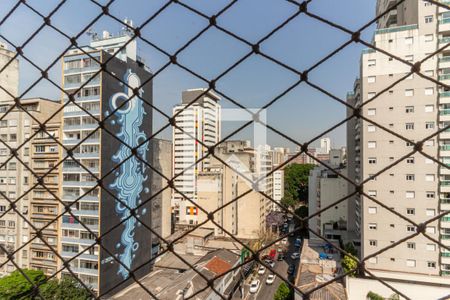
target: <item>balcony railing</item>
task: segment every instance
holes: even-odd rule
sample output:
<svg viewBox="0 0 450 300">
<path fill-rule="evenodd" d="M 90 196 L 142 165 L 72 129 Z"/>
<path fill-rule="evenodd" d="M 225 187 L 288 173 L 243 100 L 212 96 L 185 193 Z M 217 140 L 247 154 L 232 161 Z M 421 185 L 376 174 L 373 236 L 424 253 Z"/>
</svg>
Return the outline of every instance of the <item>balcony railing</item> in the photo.
<svg viewBox="0 0 450 300">
<path fill-rule="evenodd" d="M 450 79 L 450 74 L 444 74 L 446 75 L 442 75 L 438 76 L 438 80 L 446 80 Z"/>
<path fill-rule="evenodd" d="M 450 109 L 442 109 L 444 110 L 440 110 L 439 114 L 442 115 L 450 115 Z"/>
<path fill-rule="evenodd" d="M 442 97 L 450 97 L 450 93 L 448 90 L 447 92 L 443 92 L 439 93 L 439 96 Z"/>
<path fill-rule="evenodd" d="M 375 34 L 379 34 L 396 32 L 409 30 L 413 30 L 418 28 L 418 25 L 416 24 L 412 24 L 414 25 L 409 25 L 390 27 L 391 28 L 377 29 L 375 32 Z"/>
<path fill-rule="evenodd" d="M 440 150 L 445 151 L 449 151 L 450 149 L 450 145 L 441 145 L 440 148 Z"/>
</svg>

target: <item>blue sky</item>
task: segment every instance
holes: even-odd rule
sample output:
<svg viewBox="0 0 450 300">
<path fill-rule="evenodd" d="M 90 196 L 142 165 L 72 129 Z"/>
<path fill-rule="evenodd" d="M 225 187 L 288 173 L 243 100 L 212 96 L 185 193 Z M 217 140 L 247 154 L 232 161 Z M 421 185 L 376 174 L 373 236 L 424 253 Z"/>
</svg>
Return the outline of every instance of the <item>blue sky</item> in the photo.
<svg viewBox="0 0 450 300">
<path fill-rule="evenodd" d="M 327 96 L 302 83 L 272 105 L 267 111 L 268 123 L 299 142 L 307 141 L 345 118 L 345 107 Z M 302 14 L 261 44 L 261 51 L 298 70 L 307 69 L 349 39 L 349 35 Z M 254 55 L 217 82 L 217 89 L 247 107 L 260 108 L 299 79 L 295 74 L 258 55 Z M 216 21 L 226 29 L 251 42 L 257 41 L 297 11 L 297 6 L 281 0 L 240 0 Z M 179 62 L 207 79 L 212 79 L 248 52 L 251 48 L 217 29 L 210 29 L 178 56 Z M 207 25 L 207 20 L 196 15 L 177 4 L 173 4 L 144 28 L 141 33 L 149 40 L 171 54 Z M 310 73 L 309 77 L 311 81 L 344 100 L 358 73 L 360 54 L 364 47 L 359 44 L 352 44 Z M 310 12 L 355 31 L 375 16 L 375 0 L 312 0 L 308 8 Z M 206 83 L 176 66 L 171 65 L 154 79 L 154 105 L 170 116 L 173 105 L 180 103 L 181 90 L 199 87 L 207 87 Z M 100 9 L 89 0 L 68 0 L 52 18 L 52 24 L 71 36 L 76 34 L 100 13 Z M 51 28 L 45 27 L 24 49 L 24 54 L 43 69 L 47 66 L 70 44 L 68 40 Z M 21 44 L 42 24 L 42 19 L 27 7 L 22 5 L 0 28 L 0 33 L 17 46 Z M 161 7 L 166 1 L 152 0 L 116 0 L 109 12 L 120 19 L 129 18 L 136 24 L 140 24 Z M 139 53 L 153 71 L 159 70 L 168 60 L 165 55 L 140 40 Z M 220 0 L 184 0 L 183 2 L 209 15 L 213 15 L 230 1 Z M 41 74 L 31 65 L 21 58 L 20 63 L 20 91 L 24 92 Z M 60 91 L 49 83 L 42 81 L 24 97 L 40 96 L 55 99 L 60 99 Z M 115 33 L 121 29 L 121 25 L 111 18 L 104 16 L 91 27 L 98 32 L 105 30 Z M 58 4 L 59 0 L 27 0 L 29 4 L 45 16 Z M 333 146 L 345 145 L 345 126 L 341 127 L 326 135 L 331 137 Z M 293 146 L 285 138 L 268 131 L 268 142 L 273 146 Z M 17 0 L 1 0 L 0 18 L 4 17 Z M 61 67 L 59 63 L 51 69 L 50 76 L 55 82 L 61 82 Z M 154 128 L 158 129 L 166 123 L 159 113 L 154 113 Z M 241 124 L 224 124 L 223 136 L 232 131 Z M 363 32 L 363 39 L 371 41 L 374 24 Z M 250 128 L 233 138 L 247 138 L 251 136 Z M 88 44 L 90 38 L 84 34 L 78 41 L 80 45 Z M 222 99 L 222 108 L 237 108 L 230 102 Z M 170 129 L 161 134 L 162 138 L 171 138 Z"/>
</svg>

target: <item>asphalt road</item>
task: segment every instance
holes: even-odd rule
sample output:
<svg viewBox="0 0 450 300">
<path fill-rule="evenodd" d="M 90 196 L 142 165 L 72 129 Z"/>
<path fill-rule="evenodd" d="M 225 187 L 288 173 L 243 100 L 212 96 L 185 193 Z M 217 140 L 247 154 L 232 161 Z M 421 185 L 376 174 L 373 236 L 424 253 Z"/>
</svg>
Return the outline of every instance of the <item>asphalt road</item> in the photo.
<svg viewBox="0 0 450 300">
<path fill-rule="evenodd" d="M 275 265 L 274 269 L 277 273 L 283 277 L 283 278 L 276 276 L 275 282 L 268 286 L 266 283 L 267 276 L 271 273 L 267 268 L 263 275 L 256 275 L 256 279 L 260 279 L 260 287 L 258 291 L 254 294 L 249 292 L 249 280 L 246 280 L 244 287 L 244 297 L 241 297 L 241 293 L 238 289 L 234 294 L 232 299 L 246 299 L 250 300 L 263 299 L 272 300 L 276 291 L 278 287 L 283 281 L 288 280 L 293 280 L 295 277 L 295 273 L 292 277 L 287 274 L 287 270 L 290 264 L 295 264 L 296 268 L 295 269 L 296 273 L 298 269 L 299 259 L 293 260 L 290 257 L 293 252 L 297 252 L 299 250 L 294 248 L 294 242 L 296 237 L 289 237 L 287 245 L 282 245 L 287 247 L 287 251 L 285 259 L 282 261 L 275 261 Z M 259 267 L 258 265 L 256 269 Z"/>
</svg>

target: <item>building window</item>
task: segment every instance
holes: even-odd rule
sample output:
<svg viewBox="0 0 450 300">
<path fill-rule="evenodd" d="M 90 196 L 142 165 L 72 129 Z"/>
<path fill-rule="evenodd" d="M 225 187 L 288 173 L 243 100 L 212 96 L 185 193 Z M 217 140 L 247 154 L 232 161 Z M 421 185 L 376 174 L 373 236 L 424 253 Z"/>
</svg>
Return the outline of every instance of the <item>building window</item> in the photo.
<svg viewBox="0 0 450 300">
<path fill-rule="evenodd" d="M 375 190 L 369 190 L 368 193 L 368 195 L 372 197 L 376 197 L 377 195 L 377 191 Z"/>
<path fill-rule="evenodd" d="M 407 174 L 406 176 L 406 180 L 409 181 L 414 181 L 415 179 L 415 175 L 413 174 Z"/>
<path fill-rule="evenodd" d="M 411 267 L 415 267 L 416 265 L 416 261 L 411 259 L 407 259 L 406 262 L 406 266 Z"/>
<path fill-rule="evenodd" d="M 376 81 L 376 76 L 370 76 L 367 78 L 367 82 L 370 83 L 375 83 Z"/>
<path fill-rule="evenodd" d="M 415 213 L 415 209 L 413 208 L 407 208 L 406 211 L 407 215 L 414 215 Z"/>
<path fill-rule="evenodd" d="M 413 44 L 413 37 L 406 37 L 405 40 L 405 44 L 409 45 Z"/>
<path fill-rule="evenodd" d="M 406 163 L 410 164 L 414 164 L 414 157 L 409 157 L 406 159 Z"/>
<path fill-rule="evenodd" d="M 368 125 L 367 129 L 369 133 L 370 132 L 375 132 L 376 130 L 376 126 L 374 125 Z"/>
<path fill-rule="evenodd" d="M 434 268 L 432 269 L 436 268 L 436 262 L 428 261 L 427 264 L 428 268 Z"/>
<path fill-rule="evenodd" d="M 376 93 L 374 92 L 369 92 L 368 95 L 368 97 L 366 98 L 370 99 L 374 98 L 376 95 Z"/>
<path fill-rule="evenodd" d="M 406 197 L 407 199 L 411 199 L 415 198 L 415 192 L 413 191 L 406 191 Z"/>
<path fill-rule="evenodd" d="M 409 249 L 414 249 L 412 250 L 416 249 L 416 247 L 415 243 L 411 242 L 408 242 L 407 245 L 408 250 Z"/>
<path fill-rule="evenodd" d="M 425 88 L 425 95 L 433 95 L 434 93 L 434 88 L 432 87 L 428 87 L 430 88 Z"/>
<path fill-rule="evenodd" d="M 368 226 L 369 230 L 376 230 L 377 228 L 377 224 L 375 223 L 369 223 Z"/>
<path fill-rule="evenodd" d="M 368 163 L 371 164 L 376 164 L 376 158 L 371 157 L 373 158 L 368 158 Z"/>
<path fill-rule="evenodd" d="M 425 37 L 425 42 L 429 42 L 433 41 L 434 37 L 434 35 L 432 34 L 426 34 Z M 430 4 L 432 3 L 427 2 L 426 3 Z"/>
<path fill-rule="evenodd" d="M 408 113 L 413 113 L 414 111 L 414 106 L 406 106 L 405 108 L 405 112 Z"/>
<path fill-rule="evenodd" d="M 405 58 L 406 61 L 409 62 L 413 62 L 414 58 L 414 56 L 412 55 L 406 55 Z"/>
<path fill-rule="evenodd" d="M 374 108 L 369 108 L 368 110 L 368 114 L 369 116 L 373 116 L 376 115 L 376 109 Z"/>
<path fill-rule="evenodd" d="M 373 264 L 377 264 L 377 257 L 372 257 L 368 259 L 369 263 Z"/>
<path fill-rule="evenodd" d="M 425 141 L 425 146 L 429 147 L 434 146 L 434 140 L 429 140 Z"/>
<path fill-rule="evenodd" d="M 434 122 L 426 122 L 425 124 L 425 128 L 428 129 L 432 129 L 436 126 L 434 126 Z"/>
<path fill-rule="evenodd" d="M 436 233 L 436 228 L 433 226 L 427 226 L 426 228 L 426 232 L 432 234 Z"/>
<path fill-rule="evenodd" d="M 429 182 L 434 182 L 435 180 L 435 175 L 433 174 L 426 174 L 425 176 L 425 180 Z"/>
<path fill-rule="evenodd" d="M 433 112 L 434 110 L 434 105 L 425 105 L 425 112 Z"/>
<path fill-rule="evenodd" d="M 371 149 L 376 148 L 376 141 L 368 141 L 368 148 Z"/>
<path fill-rule="evenodd" d="M 430 199 L 434 199 L 435 197 L 435 192 L 433 191 L 430 191 L 426 192 L 426 198 Z"/>
<path fill-rule="evenodd" d="M 407 232 L 415 232 L 416 231 L 415 226 L 411 225 L 407 225 Z"/>
<path fill-rule="evenodd" d="M 434 75 L 434 70 L 426 70 L 425 69 L 424 74 L 429 77 L 433 77 Z"/>
<path fill-rule="evenodd" d="M 427 244 L 426 245 L 426 250 L 429 251 L 436 251 L 436 245 L 434 244 L 429 244 L 431 243 Z"/>
<path fill-rule="evenodd" d="M 369 245 L 371 246 L 375 246 L 376 248 L 377 244 L 377 241 L 375 240 L 369 240 Z"/>
<path fill-rule="evenodd" d="M 368 209 L 368 213 L 371 214 L 376 214 L 377 212 L 377 207 L 369 207 Z"/>
<path fill-rule="evenodd" d="M 426 215 L 429 216 L 435 216 L 435 209 L 426 209 Z"/>
<path fill-rule="evenodd" d="M 374 59 L 369 59 L 368 62 L 368 67 L 372 67 L 376 66 L 376 60 Z"/>
<path fill-rule="evenodd" d="M 410 96 L 414 96 L 414 89 L 405 89 L 405 96 L 412 97 Z"/>
<path fill-rule="evenodd" d="M 429 15 L 424 17 L 425 23 L 432 23 L 433 21 L 433 15 Z"/>
<path fill-rule="evenodd" d="M 405 129 L 408 130 L 413 130 L 414 128 L 414 123 L 406 123 L 405 125 Z"/>
</svg>

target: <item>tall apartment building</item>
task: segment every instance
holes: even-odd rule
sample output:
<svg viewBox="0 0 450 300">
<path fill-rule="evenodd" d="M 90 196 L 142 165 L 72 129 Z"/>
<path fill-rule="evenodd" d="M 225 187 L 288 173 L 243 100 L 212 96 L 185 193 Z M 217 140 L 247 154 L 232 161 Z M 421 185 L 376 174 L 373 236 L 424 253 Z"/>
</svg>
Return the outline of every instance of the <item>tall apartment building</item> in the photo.
<svg viewBox="0 0 450 300">
<path fill-rule="evenodd" d="M 173 111 L 174 115 L 178 114 L 175 119 L 176 124 L 179 128 L 173 128 L 173 164 L 174 186 L 179 192 L 173 190 L 172 199 L 172 205 L 174 217 L 176 223 L 182 225 L 196 224 L 198 221 L 198 208 L 191 202 L 185 199 L 186 196 L 194 202 L 197 200 L 197 183 L 198 173 L 208 168 L 211 156 L 209 156 L 197 163 L 196 162 L 206 156 L 208 151 L 207 147 L 214 145 L 219 142 L 221 129 L 220 124 L 220 110 L 219 97 L 211 91 L 205 93 L 206 89 L 193 89 L 182 92 L 182 103 L 174 107 Z M 196 101 L 188 106 L 194 100 Z M 203 144 L 199 143 L 200 140 Z"/>
<path fill-rule="evenodd" d="M 38 179 L 29 171 L 35 167 L 34 157 L 39 156 L 44 160 L 56 162 L 58 155 L 58 148 L 54 140 L 47 139 L 48 135 L 42 132 L 35 133 L 38 129 L 35 119 L 40 123 L 46 122 L 60 106 L 59 103 L 40 98 L 20 99 L 21 109 L 16 107 L 10 110 L 15 103 L 11 101 L 0 101 L 0 164 L 6 163 L 0 170 L 0 190 L 2 194 L 0 198 L 0 243 L 6 251 L 14 251 L 18 248 L 22 248 L 14 257 L 14 263 L 23 268 L 35 268 L 44 270 L 48 275 L 56 271 L 56 255 L 38 238 L 29 243 L 30 238 L 35 238 L 33 229 L 25 220 L 30 221 L 38 229 L 47 226 L 42 232 L 42 237 L 53 247 L 53 251 L 57 251 L 57 222 L 47 224 L 49 220 L 54 219 L 58 212 L 58 205 L 56 200 L 48 191 L 42 192 L 44 186 L 40 185 L 32 189 Z M 57 193 L 58 167 L 43 178 L 43 183 L 51 191 Z M 59 120 L 55 115 L 48 123 L 47 131 L 58 138 Z M 2 275 L 8 274 L 16 269 L 12 262 L 8 262 L 2 266 L 0 271 Z M 0 257 L 0 263 L 6 262 L 6 253 L 1 250 Z M 11 149 L 19 148 L 16 157 L 11 158 Z M 10 201 L 15 203 L 16 208 L 20 214 L 10 209 Z M 38 169 L 37 175 L 43 175 Z M 41 151 L 38 155 L 35 151 Z M 45 212 L 40 210 L 45 208 Z"/>
<path fill-rule="evenodd" d="M 219 225 L 238 238 L 247 239 L 257 239 L 266 229 L 266 217 L 273 209 L 273 203 L 259 191 L 272 198 L 272 192 L 271 175 L 267 178 L 266 182 L 262 181 L 257 191 L 253 183 L 271 170 L 267 169 L 267 161 L 271 159 L 268 152 L 261 152 L 251 147 L 249 141 L 226 141 L 216 148 L 215 155 L 227 163 L 225 164 L 215 158 L 211 158 L 209 167 L 198 175 L 198 193 L 197 202 L 199 206 L 209 212 L 219 209 L 214 215 L 214 219 Z M 226 232 L 211 222 L 208 222 L 201 227 L 214 229 L 215 235 L 228 237 Z M 204 222 L 208 217 L 203 211 L 199 210 L 198 217 L 198 222 Z"/>
<path fill-rule="evenodd" d="M 406 216 L 417 223 L 425 222 L 438 214 L 450 209 L 450 170 L 442 167 L 420 154 L 416 153 L 364 184 L 364 192 L 382 202 L 393 210 Z M 377 123 L 413 141 L 420 141 L 450 123 L 448 108 L 450 104 L 450 92 L 430 81 L 413 74 L 362 107 L 362 114 Z M 419 61 L 447 43 L 450 36 L 450 12 L 422 0 L 405 1 L 378 21 L 373 41 L 376 46 L 411 63 Z M 365 266 L 380 277 L 447 284 L 450 282 L 450 252 L 420 234 L 413 238 L 368 260 Z M 412 150 L 412 145 L 396 137 L 371 123 L 359 119 L 348 122 L 348 156 L 349 176 L 357 182 L 362 182 Z M 366 197 L 356 197 L 349 206 L 349 212 L 356 212 L 348 218 L 355 221 L 353 228 L 359 234 L 361 243 L 361 256 L 365 257 L 415 232 L 416 228 L 406 221 L 396 216 Z M 362 52 L 360 78 L 355 82 L 354 89 L 347 97 L 348 103 L 357 106 L 369 100 L 410 71 L 411 67 L 377 51 L 367 49 Z M 448 84 L 450 69 L 450 51 L 446 50 L 421 64 L 421 73 Z M 450 133 L 444 132 L 425 141 L 423 151 L 445 163 L 450 160 Z M 450 217 L 445 217 L 426 225 L 427 234 L 450 247 Z M 377 13 L 384 12 L 397 1 L 377 1 Z"/>
<path fill-rule="evenodd" d="M 152 111 L 150 106 L 144 102 L 152 103 L 152 82 L 147 80 L 152 76 L 142 62 L 137 61 L 136 40 L 130 41 L 131 35 L 126 31 L 117 36 L 112 36 L 105 31 L 100 39 L 95 35 L 90 45 L 83 48 L 88 54 L 83 53 L 78 49 L 71 49 L 63 56 L 63 87 L 66 92 L 75 96 L 75 102 L 65 106 L 63 117 L 63 144 L 72 150 L 74 159 L 65 160 L 62 168 L 61 197 L 66 204 L 71 205 L 71 212 L 81 220 L 82 225 L 75 218 L 66 212 L 62 217 L 61 230 L 61 255 L 67 259 L 79 255 L 69 263 L 71 268 L 85 283 L 90 285 L 102 295 L 107 294 L 114 288 L 123 288 L 129 281 L 129 271 L 144 265 L 135 275 L 139 276 L 148 272 L 152 250 L 151 232 L 146 228 L 151 226 L 152 207 L 150 202 L 143 202 L 151 196 L 151 170 L 144 162 L 151 163 L 150 145 L 146 140 L 152 133 Z M 97 245 L 91 247 L 95 242 L 95 236 L 85 228 L 82 224 L 86 225 L 93 233 L 102 236 L 102 249 Z M 107 62 L 107 72 L 101 71 L 99 63 Z M 139 87 L 139 97 L 134 96 L 133 89 Z M 139 221 L 131 214 L 130 209 L 134 209 Z M 62 102 L 67 103 L 68 97 L 64 94 Z M 104 127 L 100 128 L 96 118 L 102 122 Z M 136 150 L 131 158 L 126 160 L 132 153 L 132 147 Z M 110 57 L 119 51 L 118 57 Z M 113 227 L 123 221 L 119 227 Z M 126 49 L 119 50 L 126 44 Z M 117 79 L 121 79 L 127 86 Z"/>
</svg>

